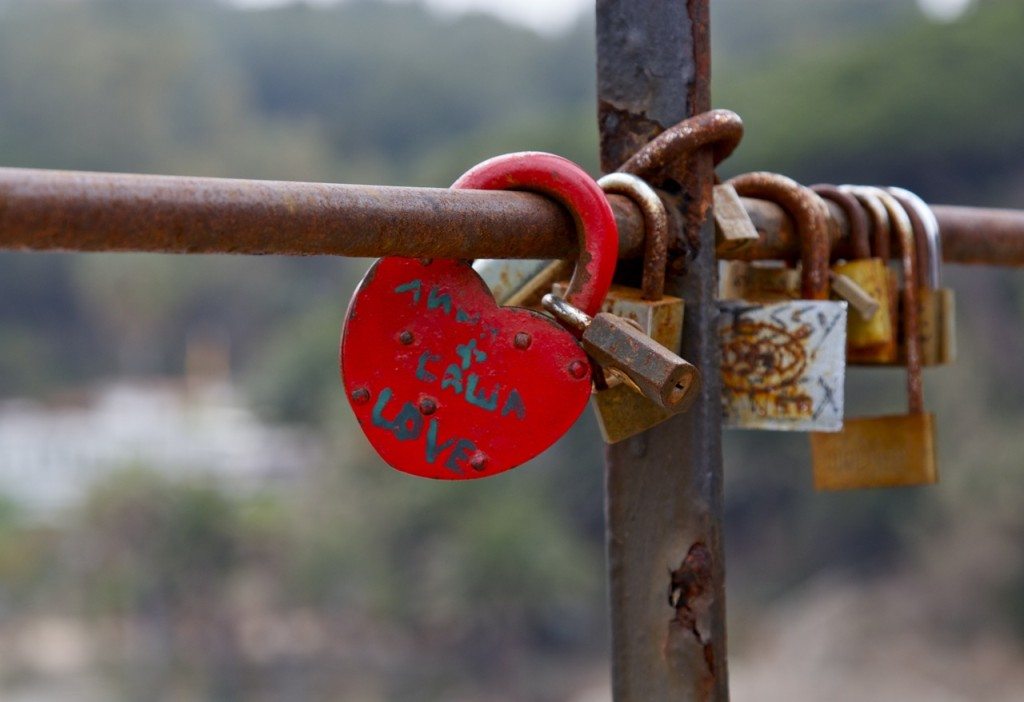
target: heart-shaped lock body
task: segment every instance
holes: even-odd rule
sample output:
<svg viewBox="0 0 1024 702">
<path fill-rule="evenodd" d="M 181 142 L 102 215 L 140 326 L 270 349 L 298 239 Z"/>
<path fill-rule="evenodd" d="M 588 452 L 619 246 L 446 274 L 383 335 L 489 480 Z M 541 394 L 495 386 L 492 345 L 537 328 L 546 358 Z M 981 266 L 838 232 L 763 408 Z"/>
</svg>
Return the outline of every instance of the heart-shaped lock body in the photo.
<svg viewBox="0 0 1024 702">
<path fill-rule="evenodd" d="M 390 257 L 376 262 L 360 285 L 348 311 L 341 350 L 341 364 L 346 391 L 362 429 L 384 461 L 410 474 L 437 479 L 464 479 L 490 476 L 520 465 L 549 447 L 569 429 L 590 398 L 591 371 L 588 359 L 573 337 L 549 318 L 522 308 L 498 307 L 486 285 L 467 263 L 448 259 L 429 261 Z"/>
<path fill-rule="evenodd" d="M 390 257 L 377 260 L 361 283 L 349 307 L 342 336 L 340 362 L 345 390 L 363 431 L 382 458 L 394 468 L 418 476 L 440 479 L 469 479 L 490 476 L 518 466 L 544 451 L 568 430 L 583 411 L 591 392 L 591 365 L 575 336 L 544 315 L 525 309 L 498 306 L 488 288 L 468 263 L 450 259 L 426 260 Z M 619 248 L 613 213 L 599 185 L 571 161 L 549 154 L 529 152 L 496 157 L 473 168 L 456 182 L 455 188 L 531 190 L 551 196 L 566 206 L 576 220 L 581 252 L 567 297 L 590 315 L 598 310 L 611 283 Z"/>
</svg>

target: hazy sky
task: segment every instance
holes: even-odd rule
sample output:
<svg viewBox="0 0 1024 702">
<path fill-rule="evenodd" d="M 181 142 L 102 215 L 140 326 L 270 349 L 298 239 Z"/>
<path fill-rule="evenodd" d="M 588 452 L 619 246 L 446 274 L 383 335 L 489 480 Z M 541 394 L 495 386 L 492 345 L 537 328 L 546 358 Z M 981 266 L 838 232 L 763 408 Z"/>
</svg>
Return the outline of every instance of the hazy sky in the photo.
<svg viewBox="0 0 1024 702">
<path fill-rule="evenodd" d="M 547 32 L 557 31 L 569 25 L 584 11 L 593 11 L 594 0 L 420 0 L 425 4 L 442 12 L 449 13 L 461 13 L 469 10 L 484 11 Z M 238 4 L 246 6 L 264 6 L 285 4 L 293 0 L 233 0 Z M 305 0 L 315 4 L 329 4 L 339 0 Z M 409 2 L 413 0 L 388 0 Z"/>
<path fill-rule="evenodd" d="M 443 12 L 456 13 L 472 10 L 485 11 L 545 32 L 557 31 L 571 24 L 582 12 L 593 12 L 594 0 L 420 0 L 426 4 Z M 955 19 L 973 0 L 916 0 L 924 11 L 937 19 Z M 234 0 L 237 4 L 249 6 L 263 6 L 284 4 L 294 0 Z M 314 3 L 332 3 L 340 0 L 305 0 Z M 386 0 L 396 2 L 415 0 Z"/>
</svg>

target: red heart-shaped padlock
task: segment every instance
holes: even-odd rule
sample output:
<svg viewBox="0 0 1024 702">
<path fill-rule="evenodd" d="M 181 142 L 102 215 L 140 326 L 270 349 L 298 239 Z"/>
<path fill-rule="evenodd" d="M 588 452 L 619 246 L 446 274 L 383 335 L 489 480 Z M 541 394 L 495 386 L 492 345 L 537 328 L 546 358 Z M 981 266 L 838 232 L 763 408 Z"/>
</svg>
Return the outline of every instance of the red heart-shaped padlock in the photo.
<svg viewBox="0 0 1024 702">
<path fill-rule="evenodd" d="M 573 337 L 547 317 L 526 309 L 498 307 L 486 285 L 466 262 L 444 259 L 429 261 L 391 257 L 378 260 L 363 279 L 348 309 L 341 349 L 341 366 L 346 391 L 362 429 L 381 457 L 395 468 L 418 476 L 442 479 L 464 479 L 490 476 L 520 465 L 549 447 L 571 427 L 589 399 L 591 374 L 588 359 Z"/>
<path fill-rule="evenodd" d="M 449 259 L 382 258 L 371 268 L 355 293 L 343 330 L 340 358 L 345 389 L 364 433 L 381 456 L 396 469 L 419 476 L 443 479 L 472 479 L 497 474 L 533 458 L 560 438 L 581 414 L 590 394 L 591 364 L 573 336 L 544 315 L 520 308 L 499 308 L 484 283 L 467 263 Z M 613 214 L 601 188 L 577 164 L 552 154 L 528 152 L 498 156 L 475 166 L 455 183 L 454 188 L 531 190 L 551 196 L 566 206 L 576 223 L 581 252 L 566 298 L 591 316 L 597 312 L 609 288 L 617 260 L 618 238 Z"/>
</svg>

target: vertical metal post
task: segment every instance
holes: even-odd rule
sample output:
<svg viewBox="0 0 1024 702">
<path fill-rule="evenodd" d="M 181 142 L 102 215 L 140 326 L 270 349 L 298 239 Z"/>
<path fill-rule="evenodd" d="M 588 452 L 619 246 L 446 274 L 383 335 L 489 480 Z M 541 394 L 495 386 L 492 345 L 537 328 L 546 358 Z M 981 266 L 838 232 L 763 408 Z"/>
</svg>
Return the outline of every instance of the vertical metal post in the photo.
<svg viewBox="0 0 1024 702">
<path fill-rule="evenodd" d="M 660 185 L 674 195 L 680 215 L 675 244 L 676 257 L 667 291 L 687 301 L 682 354 L 703 371 L 703 391 L 692 411 L 608 450 L 607 501 L 614 701 L 641 702 L 672 700 L 727 700 L 722 513 L 721 407 L 715 295 L 716 269 L 713 232 L 705 218 L 712 180 L 711 158 L 700 158 Z M 597 0 L 598 97 L 603 170 L 611 172 L 652 136 L 684 118 L 710 108 L 709 79 L 708 0 Z"/>
</svg>

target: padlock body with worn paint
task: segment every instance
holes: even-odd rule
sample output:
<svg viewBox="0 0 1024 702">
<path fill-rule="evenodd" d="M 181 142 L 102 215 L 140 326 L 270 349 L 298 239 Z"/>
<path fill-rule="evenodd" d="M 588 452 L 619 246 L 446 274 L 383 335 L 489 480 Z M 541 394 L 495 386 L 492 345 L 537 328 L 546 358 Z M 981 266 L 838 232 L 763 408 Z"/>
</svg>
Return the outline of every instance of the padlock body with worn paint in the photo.
<svg viewBox="0 0 1024 702">
<path fill-rule="evenodd" d="M 599 429 L 605 442 L 614 444 L 641 433 L 669 419 L 674 413 L 659 406 L 646 397 L 631 383 L 619 376 L 608 374 L 607 387 L 594 390 L 592 398 Z M 643 300 L 641 289 L 620 285 L 612 285 L 602 305 L 602 311 L 633 321 L 657 343 L 676 354 L 680 352 L 685 306 L 683 299 L 672 296 L 663 296 L 657 301 Z M 554 294 L 564 298 L 568 287 L 568 282 L 558 282 L 553 287 Z"/>
<path fill-rule="evenodd" d="M 486 285 L 467 263 L 453 260 L 424 260 L 390 257 L 377 261 L 359 286 L 348 311 L 343 332 L 340 363 L 346 393 L 362 429 L 380 456 L 396 469 L 418 476 L 441 479 L 465 479 L 489 476 L 517 466 L 533 458 L 560 438 L 580 415 L 590 395 L 591 365 L 574 337 L 550 319 L 530 310 L 498 307 Z"/>
<path fill-rule="evenodd" d="M 636 323 L 642 331 L 654 340 L 674 353 L 678 353 L 685 313 L 685 304 L 681 298 L 666 295 L 655 301 L 644 300 L 639 289 L 626 286 L 613 284 L 601 306 L 601 311 L 630 320 Z M 563 280 L 552 286 L 552 292 L 559 297 L 565 297 L 569 284 Z"/>
<path fill-rule="evenodd" d="M 841 430 L 843 423 L 847 306 L 845 302 L 801 300 L 764 304 L 737 300 L 719 302 L 719 333 L 722 356 L 723 415 L 725 426 L 735 428 L 832 432 Z"/>
<path fill-rule="evenodd" d="M 934 415 L 926 413 L 847 419 L 843 432 L 834 434 L 811 434 L 811 445 L 815 488 L 819 490 L 839 490 L 926 485 L 937 483 L 938 475 L 934 436 Z"/>
<path fill-rule="evenodd" d="M 897 341 L 895 323 L 891 304 L 895 297 L 890 290 L 890 269 L 880 257 L 849 261 L 835 265 L 832 269 L 838 274 L 848 276 L 868 295 L 878 301 L 879 305 L 871 318 L 865 318 L 855 309 L 849 311 L 847 325 L 847 357 L 849 363 L 884 363 L 892 360 L 896 352 Z"/>
<path fill-rule="evenodd" d="M 800 299 L 800 275 L 798 270 L 772 261 L 770 265 L 763 265 L 759 262 L 723 261 L 720 270 L 719 298 L 726 300 L 743 300 L 760 303 L 776 302 Z"/>
<path fill-rule="evenodd" d="M 947 288 L 918 288 L 918 315 L 920 322 L 921 362 L 926 366 L 948 365 L 955 362 L 957 353 L 956 344 L 955 299 L 954 290 Z M 901 365 L 905 364 L 905 344 L 900 343 L 897 363 Z"/>
</svg>

